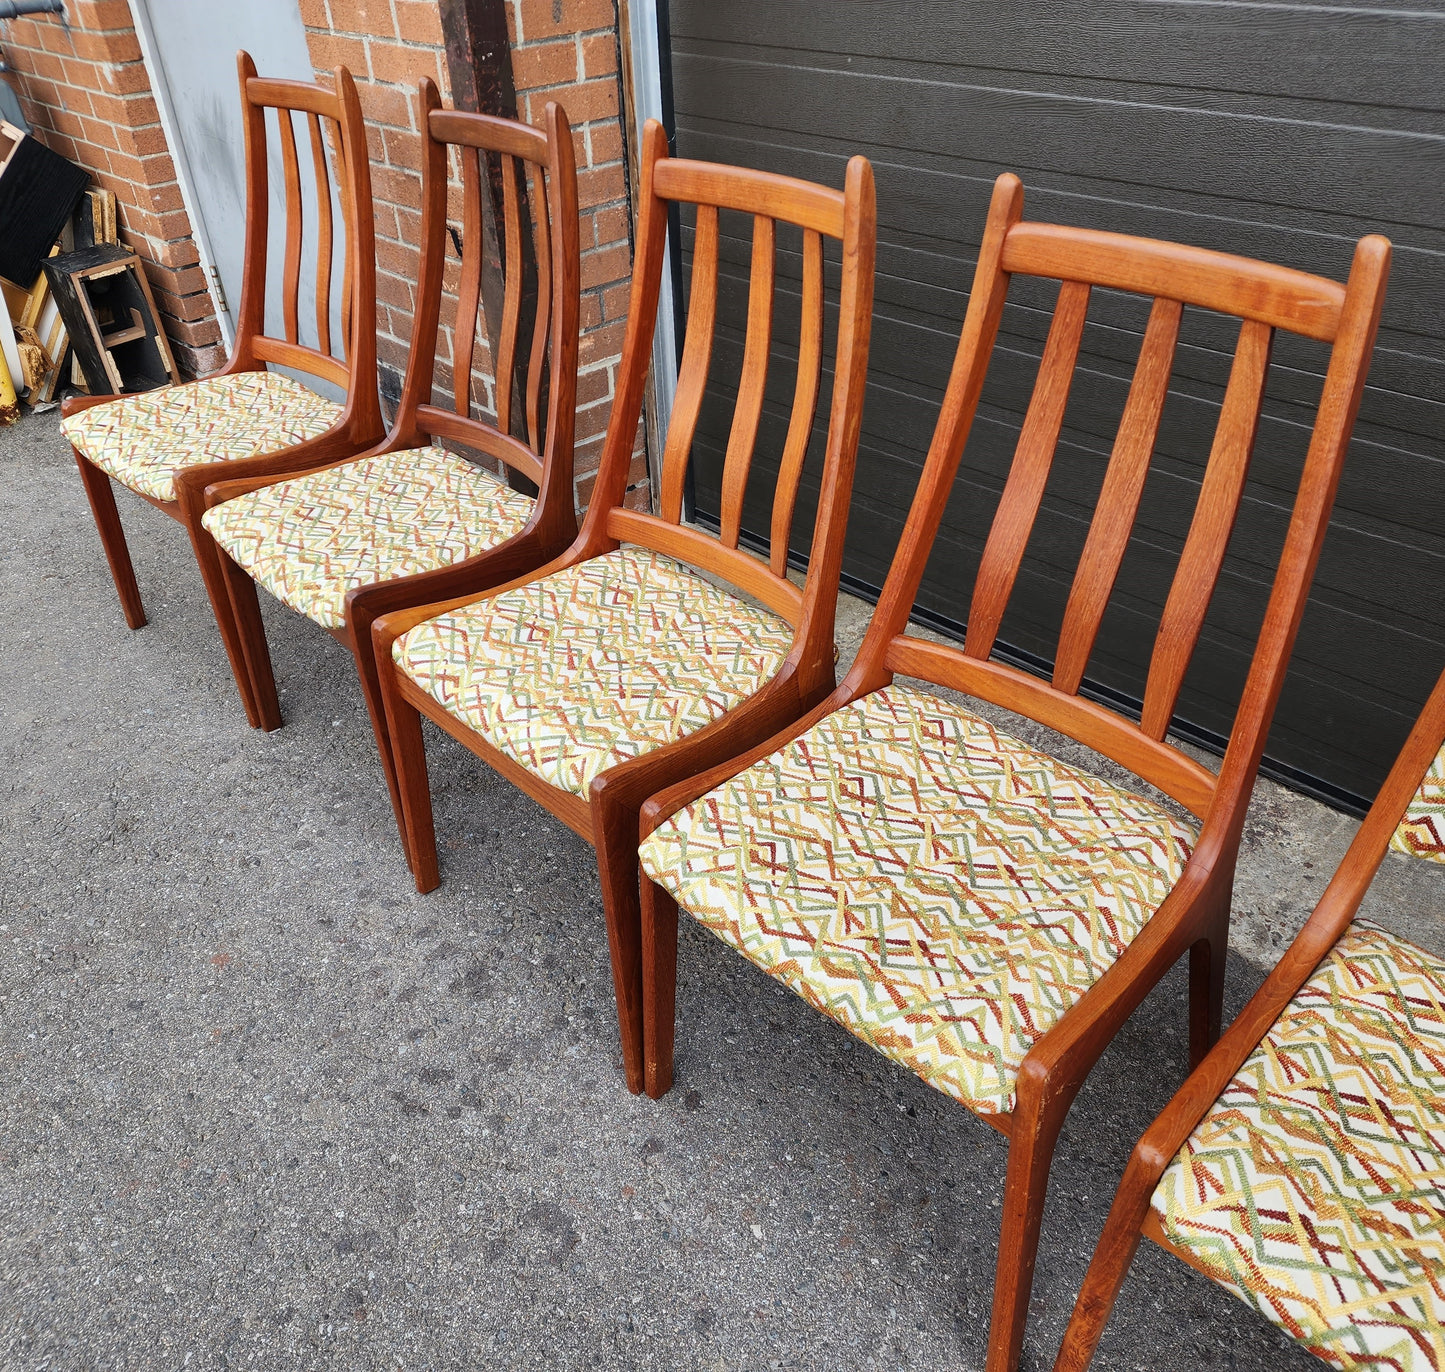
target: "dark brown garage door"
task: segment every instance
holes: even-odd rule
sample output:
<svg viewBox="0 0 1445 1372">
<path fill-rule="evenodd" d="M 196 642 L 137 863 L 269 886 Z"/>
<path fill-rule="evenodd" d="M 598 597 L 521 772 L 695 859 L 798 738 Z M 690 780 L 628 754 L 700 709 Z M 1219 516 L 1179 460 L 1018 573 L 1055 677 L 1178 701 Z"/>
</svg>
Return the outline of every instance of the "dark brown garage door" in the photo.
<svg viewBox="0 0 1445 1372">
<path fill-rule="evenodd" d="M 1356 237 L 1382 230 L 1397 246 L 1385 321 L 1329 539 L 1269 747 L 1274 773 L 1343 804 L 1372 795 L 1445 657 L 1445 32 L 1445 10 L 1314 5 L 913 0 L 670 0 L 668 20 L 678 153 L 741 163 L 839 185 L 850 153 L 869 155 L 877 177 L 880 236 L 872 364 L 846 568 L 855 588 L 877 588 L 891 556 L 946 384 L 993 177 L 1006 168 L 1023 176 L 1028 217 L 1195 242 L 1344 278 Z M 1180 711 L 1181 731 L 1207 742 L 1227 731 L 1286 520 L 1285 493 L 1297 474 L 1325 359 L 1322 347 L 1280 339 L 1246 500 Z M 1191 313 L 1138 529 L 1089 675 L 1099 693 L 1138 697 L 1157 616 L 1191 512 L 1234 337 L 1224 321 Z M 1002 639 L 1020 662 L 1047 662 L 1146 320 L 1139 301 L 1097 292 L 1055 471 Z M 957 627 L 1036 368 L 1051 298 L 1037 287 L 1017 291 L 921 603 L 940 627 Z M 738 375 L 746 294 L 747 226 L 728 226 L 715 367 L 721 381 Z M 713 514 L 729 410 L 719 404 L 704 414 L 695 452 L 697 514 Z M 750 496 L 761 533 L 765 474 L 782 444 L 777 420 L 761 435 Z M 781 411 L 792 384 L 787 332 L 780 317 L 773 373 Z M 683 225 L 683 280 L 690 268 L 690 232 Z M 795 267 L 781 242 L 780 275 Z"/>
</svg>

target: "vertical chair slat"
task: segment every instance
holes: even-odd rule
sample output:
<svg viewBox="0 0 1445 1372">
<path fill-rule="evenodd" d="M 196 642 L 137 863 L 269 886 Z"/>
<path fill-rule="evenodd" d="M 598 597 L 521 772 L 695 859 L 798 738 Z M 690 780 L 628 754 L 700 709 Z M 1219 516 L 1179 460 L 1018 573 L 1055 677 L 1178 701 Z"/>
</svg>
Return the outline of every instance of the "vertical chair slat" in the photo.
<svg viewBox="0 0 1445 1372">
<path fill-rule="evenodd" d="M 302 210 L 299 167 L 292 111 L 278 108 L 277 113 L 283 159 L 284 187 L 286 210 L 285 255 L 283 274 L 283 306 L 284 338 L 293 344 L 299 341 L 299 286 L 302 231 Z"/>
<path fill-rule="evenodd" d="M 743 499 L 755 446 L 766 386 L 772 331 L 775 261 L 775 223 L 769 216 L 755 215 L 749 290 L 748 318 L 742 370 L 725 459 L 720 505 L 722 544 L 736 549 L 739 540 Z"/>
<path fill-rule="evenodd" d="M 469 149 L 461 149 L 463 189 L 462 266 L 453 336 L 453 374 L 454 406 L 457 413 L 465 417 L 470 413 L 471 377 L 481 291 L 481 242 L 482 224 L 479 155 Z"/>
<path fill-rule="evenodd" d="M 518 338 L 523 278 L 520 210 L 515 159 L 503 153 L 500 159 L 502 176 L 505 244 L 504 249 L 504 297 L 501 336 L 495 359 L 495 384 L 497 425 L 505 433 L 510 433 L 516 347 Z"/>
<path fill-rule="evenodd" d="M 815 230 L 803 231 L 803 272 L 797 376 L 791 417 L 777 479 L 770 536 L 770 569 L 779 577 L 786 572 L 788 547 L 798 488 L 816 414 L 821 375 L 823 328 L 822 236 Z"/>
<path fill-rule="evenodd" d="M 1061 286 L 1049 335 L 1011 468 L 981 560 L 968 617 L 964 651 L 969 657 L 989 657 L 1036 517 L 1057 446 L 1087 312 L 1091 286 L 1067 280 Z"/>
<path fill-rule="evenodd" d="M 541 389 L 548 349 L 548 322 L 551 313 L 552 267 L 546 196 L 545 174 L 539 165 L 534 172 L 536 189 L 533 204 L 534 248 L 537 277 L 536 307 L 533 318 L 532 345 L 528 368 L 526 410 L 528 441 L 535 452 L 541 453 Z"/>
<path fill-rule="evenodd" d="M 330 323 L 330 293 L 333 247 L 331 189 L 319 115 L 308 114 L 307 121 L 312 153 L 318 210 L 317 243 L 317 281 L 316 320 L 319 350 L 326 354 L 331 352 Z"/>
<path fill-rule="evenodd" d="M 713 205 L 698 203 L 687 328 L 662 463 L 660 509 L 662 519 L 679 522 L 688 459 L 704 395 L 713 342 L 717 300 L 718 232 L 718 209 Z"/>
<path fill-rule="evenodd" d="M 1159 625 L 1146 684 L 1140 729 L 1151 738 L 1163 740 L 1217 580 L 1235 521 L 1252 452 L 1269 364 L 1274 329 L 1259 320 L 1243 321 L 1208 465 L 1189 531 Z"/>
<path fill-rule="evenodd" d="M 1182 303 L 1161 297 L 1154 301 L 1131 386 L 1090 529 L 1069 595 L 1053 675 L 1054 688 L 1073 694 L 1078 690 L 1128 543 L 1154 448 L 1171 375 L 1182 312 Z"/>
<path fill-rule="evenodd" d="M 334 129 L 332 144 L 336 160 L 337 179 L 340 195 L 344 240 L 342 249 L 343 257 L 341 318 L 342 322 L 341 354 L 344 361 L 350 363 L 353 349 L 352 324 L 354 311 L 353 288 L 354 248 L 353 243 L 354 229 L 352 209 L 346 189 L 350 173 L 347 165 L 345 147 L 339 123 L 329 120 L 327 125 Z"/>
</svg>

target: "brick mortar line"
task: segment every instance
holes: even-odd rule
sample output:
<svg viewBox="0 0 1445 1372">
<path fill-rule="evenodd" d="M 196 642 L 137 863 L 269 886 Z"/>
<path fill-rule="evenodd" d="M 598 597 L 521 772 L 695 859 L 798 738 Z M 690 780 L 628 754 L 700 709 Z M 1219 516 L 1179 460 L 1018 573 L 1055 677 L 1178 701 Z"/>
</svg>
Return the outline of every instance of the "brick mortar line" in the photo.
<svg viewBox="0 0 1445 1372">
<path fill-rule="evenodd" d="M 554 35 L 550 37 L 530 39 L 526 39 L 511 44 L 513 51 L 544 47 L 555 44 L 578 44 L 586 38 L 611 36 L 615 31 L 612 27 L 602 27 Z"/>
</svg>

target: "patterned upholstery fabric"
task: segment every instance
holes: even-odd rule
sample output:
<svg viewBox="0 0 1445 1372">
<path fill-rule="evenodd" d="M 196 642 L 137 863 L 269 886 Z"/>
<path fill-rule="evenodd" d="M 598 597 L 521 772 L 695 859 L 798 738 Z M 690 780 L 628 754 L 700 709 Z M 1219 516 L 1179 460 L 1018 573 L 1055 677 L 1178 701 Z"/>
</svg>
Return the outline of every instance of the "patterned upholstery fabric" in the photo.
<svg viewBox="0 0 1445 1372">
<path fill-rule="evenodd" d="M 640 849 L 644 870 L 710 930 L 860 1038 L 980 1114 L 1011 1111 L 1017 1070 L 1030 1047 L 1113 963 L 1178 880 L 1193 843 L 1192 832 L 1154 804 L 1091 777 L 1000 733 L 956 705 L 897 684 L 834 712 L 798 739 L 664 822 Z"/>
<path fill-rule="evenodd" d="M 323 434 L 340 420 L 341 408 L 280 373 L 258 372 L 216 377 L 128 396 L 85 410 L 62 421 L 62 433 L 89 461 L 126 486 L 160 501 L 175 500 L 174 474 L 181 468 L 277 451 Z"/>
<path fill-rule="evenodd" d="M 1445 963 L 1363 921 L 1357 921 L 1307 982 L 1180 1151 L 1151 1198 L 1169 1241 L 1318 1356 L 1343 1368 L 1367 1367 L 1408 1372 L 1445 1367 Z"/>
<path fill-rule="evenodd" d="M 592 779 L 610 767 L 701 729 L 754 692 L 777 672 L 793 643 L 787 622 L 706 581 L 672 560 L 647 550 L 626 547 L 419 625 L 394 643 L 394 655 L 401 669 L 454 715 L 549 784 L 585 797 Z"/>
<path fill-rule="evenodd" d="M 345 596 L 351 588 L 449 565 L 500 543 L 520 531 L 533 511 L 534 502 L 475 465 L 436 446 L 387 454 L 314 473 L 255 491 L 208 510 L 202 521 L 223 549 L 276 597 L 327 628 L 345 624 Z"/>
<path fill-rule="evenodd" d="M 1410 855 L 1445 863 L 1445 747 L 1431 765 L 1405 816 L 1392 838 L 1390 848 Z"/>
</svg>

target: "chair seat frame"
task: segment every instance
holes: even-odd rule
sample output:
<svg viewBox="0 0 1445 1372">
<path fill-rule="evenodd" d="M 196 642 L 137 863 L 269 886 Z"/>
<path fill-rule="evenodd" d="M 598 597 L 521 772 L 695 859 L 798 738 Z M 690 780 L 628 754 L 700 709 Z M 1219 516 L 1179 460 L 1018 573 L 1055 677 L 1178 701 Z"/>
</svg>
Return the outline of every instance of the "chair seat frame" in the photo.
<svg viewBox="0 0 1445 1372">
<path fill-rule="evenodd" d="M 996 184 L 954 367 L 918 488 L 892 565 L 856 660 L 837 690 L 794 725 L 730 761 L 650 797 L 640 812 L 643 839 L 674 814 L 802 735 L 829 714 L 907 675 L 991 701 L 1081 741 L 1157 786 L 1203 821 L 1198 843 L 1175 886 L 1120 957 L 1032 1047 L 1017 1072 L 1014 1110 L 980 1117 L 1010 1139 L 987 1365 L 989 1372 L 1012 1372 L 1020 1358 L 1051 1158 L 1068 1110 L 1089 1072 L 1132 1011 L 1183 953 L 1190 953 L 1190 1064 L 1199 1063 L 1219 1035 L 1232 883 L 1244 817 L 1322 541 L 1376 334 L 1390 254 L 1387 240 L 1368 236 L 1357 248 L 1348 285 L 1229 255 L 1127 236 L 1022 221 L 1022 183 L 1007 173 Z M 1164 740 L 1180 686 L 1221 565 L 1258 419 L 1271 330 L 1279 326 L 1335 345 L 1285 544 L 1219 777 Z M 1243 317 L 1245 322 L 1196 514 L 1160 624 L 1142 718 L 1135 722 L 1076 694 L 1129 537 L 1157 431 L 1184 302 Z M 1156 297 L 1106 480 L 1073 585 L 1051 682 L 989 658 L 1040 502 L 1062 421 L 1091 284 Z M 978 403 L 1009 286 L 1014 274 L 1051 277 L 1063 283 L 1034 393 L 979 569 L 963 649 L 910 637 L 908 621 Z M 658 1098 L 671 1087 L 674 1050 L 678 906 L 667 890 L 642 881 L 645 1089 Z"/>
<path fill-rule="evenodd" d="M 251 687 L 244 649 L 233 623 L 218 549 L 201 524 L 206 486 L 222 478 L 258 478 L 321 467 L 374 446 L 384 433 L 377 388 L 374 237 L 370 174 L 364 123 L 353 79 L 345 66 L 333 70 L 334 90 L 299 81 L 260 78 L 248 52 L 237 57 L 245 130 L 246 228 L 241 295 L 232 354 L 216 377 L 263 371 L 269 362 L 295 368 L 345 389 L 345 399 L 337 422 L 321 435 L 286 448 L 239 459 L 184 467 L 175 474 L 176 499 L 166 502 L 139 491 L 134 494 L 186 527 L 250 725 L 264 728 L 265 714 Z M 291 117 L 298 113 L 308 118 L 318 187 L 329 186 L 320 121 L 334 123 L 339 195 L 346 232 L 342 298 L 344 357 L 338 360 L 329 350 L 331 216 L 329 189 L 319 196 L 319 239 L 328 254 L 318 272 L 317 320 L 319 349 L 300 344 L 297 327 L 302 225 L 300 179 Z M 148 622 L 116 502 L 111 476 L 71 446 L 128 627 L 137 630 Z M 285 338 L 264 333 L 269 203 L 265 109 L 277 110 L 286 179 L 287 228 L 283 291 Z M 117 400 L 116 396 L 69 397 L 61 406 L 65 417 Z"/>
</svg>

